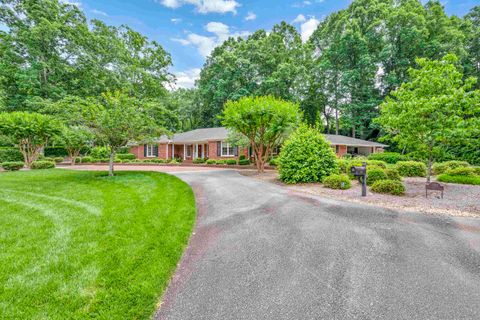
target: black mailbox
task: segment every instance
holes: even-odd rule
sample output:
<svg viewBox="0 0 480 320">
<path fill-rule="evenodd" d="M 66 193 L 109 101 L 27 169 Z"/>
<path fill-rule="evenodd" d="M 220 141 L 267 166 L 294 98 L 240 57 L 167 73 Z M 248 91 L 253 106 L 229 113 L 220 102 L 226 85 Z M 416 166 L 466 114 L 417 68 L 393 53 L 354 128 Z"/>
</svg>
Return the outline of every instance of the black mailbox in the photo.
<svg viewBox="0 0 480 320">
<path fill-rule="evenodd" d="M 361 176 L 365 176 L 366 174 L 366 167 L 362 166 L 361 167 L 355 166 L 353 167 L 351 167 L 350 173 L 357 177 Z"/>
</svg>

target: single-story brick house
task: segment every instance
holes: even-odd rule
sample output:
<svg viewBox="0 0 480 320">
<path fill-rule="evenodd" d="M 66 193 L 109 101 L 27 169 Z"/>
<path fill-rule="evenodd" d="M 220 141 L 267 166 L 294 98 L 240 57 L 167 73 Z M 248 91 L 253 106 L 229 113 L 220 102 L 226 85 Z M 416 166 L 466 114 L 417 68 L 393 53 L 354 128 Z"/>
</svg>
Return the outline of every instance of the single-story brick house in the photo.
<svg viewBox="0 0 480 320">
<path fill-rule="evenodd" d="M 249 148 L 239 148 L 227 142 L 228 134 L 228 130 L 223 127 L 198 129 L 182 133 L 174 134 L 172 138 L 164 136 L 150 144 L 141 144 L 132 146 L 130 152 L 136 155 L 138 159 L 148 159 L 152 158 L 167 159 L 179 158 L 185 161 L 191 161 L 197 158 L 221 159 L 236 158 L 241 155 L 248 157 L 252 156 Z M 373 153 L 381 152 L 388 146 L 379 143 L 338 135 L 325 134 L 325 138 L 330 142 L 336 153 L 340 157 L 346 153 L 366 155 Z"/>
</svg>

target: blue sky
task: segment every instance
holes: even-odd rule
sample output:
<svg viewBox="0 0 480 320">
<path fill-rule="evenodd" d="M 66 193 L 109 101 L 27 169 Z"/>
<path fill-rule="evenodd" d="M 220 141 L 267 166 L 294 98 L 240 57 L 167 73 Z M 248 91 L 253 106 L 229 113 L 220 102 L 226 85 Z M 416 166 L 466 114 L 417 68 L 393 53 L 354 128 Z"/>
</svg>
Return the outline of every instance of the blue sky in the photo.
<svg viewBox="0 0 480 320">
<path fill-rule="evenodd" d="M 305 39 L 315 28 L 319 21 L 330 13 L 347 7 L 352 0 L 127 0 L 63 0 L 64 2 L 77 3 L 84 11 L 88 17 L 102 20 L 111 25 L 125 24 L 159 42 L 172 56 L 174 65 L 171 70 L 177 77 L 179 87 L 191 87 L 209 52 L 226 38 L 231 35 L 247 35 L 261 28 L 269 31 L 274 24 L 284 20 L 295 25 Z M 480 0 L 450 0 L 445 2 L 447 13 L 463 16 L 475 5 L 480 5 Z"/>
</svg>

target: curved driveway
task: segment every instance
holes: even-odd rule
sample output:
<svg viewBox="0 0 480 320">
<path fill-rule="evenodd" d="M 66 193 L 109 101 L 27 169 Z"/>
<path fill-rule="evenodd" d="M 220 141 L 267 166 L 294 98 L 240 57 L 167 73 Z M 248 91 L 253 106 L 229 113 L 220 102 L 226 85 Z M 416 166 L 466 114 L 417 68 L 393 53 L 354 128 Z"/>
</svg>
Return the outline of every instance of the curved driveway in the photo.
<svg viewBox="0 0 480 320">
<path fill-rule="evenodd" d="M 176 174 L 193 186 L 197 198 L 198 216 L 196 230 L 158 310 L 155 319 L 277 319 L 480 319 L 480 220 L 430 216 L 404 213 L 384 209 L 293 194 L 279 186 L 242 176 L 233 171 L 182 173 Z"/>
</svg>

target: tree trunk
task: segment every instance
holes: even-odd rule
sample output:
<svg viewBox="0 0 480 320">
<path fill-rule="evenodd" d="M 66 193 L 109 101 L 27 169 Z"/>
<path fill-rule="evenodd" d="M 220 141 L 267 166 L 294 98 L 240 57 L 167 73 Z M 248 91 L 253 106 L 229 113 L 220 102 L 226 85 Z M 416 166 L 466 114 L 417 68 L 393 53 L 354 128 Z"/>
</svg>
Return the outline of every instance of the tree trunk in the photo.
<svg viewBox="0 0 480 320">
<path fill-rule="evenodd" d="M 429 156 L 427 172 L 427 183 L 430 183 L 431 181 L 432 167 L 433 161 L 432 159 L 432 155 L 430 154 Z"/>
<path fill-rule="evenodd" d="M 336 135 L 340 134 L 339 133 L 339 119 L 338 110 L 339 109 L 335 108 L 335 119 L 336 131 Z"/>
<path fill-rule="evenodd" d="M 110 154 L 109 165 L 109 176 L 114 176 L 114 163 L 115 153 L 113 150 Z"/>
</svg>

